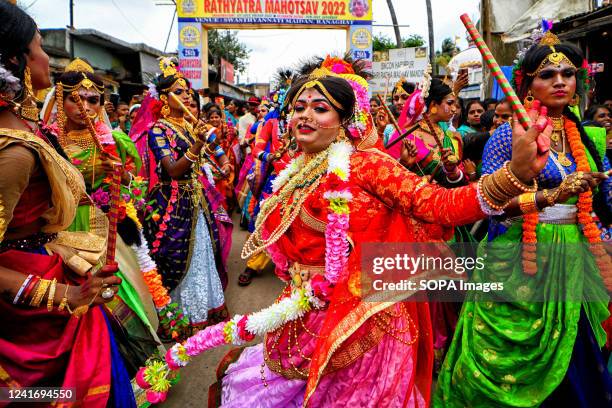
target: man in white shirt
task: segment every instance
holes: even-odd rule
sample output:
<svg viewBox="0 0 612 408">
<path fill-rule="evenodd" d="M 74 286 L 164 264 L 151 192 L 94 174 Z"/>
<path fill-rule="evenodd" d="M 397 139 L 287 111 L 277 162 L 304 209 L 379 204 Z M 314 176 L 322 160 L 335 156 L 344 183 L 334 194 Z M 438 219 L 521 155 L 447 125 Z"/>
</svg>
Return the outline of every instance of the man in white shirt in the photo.
<svg viewBox="0 0 612 408">
<path fill-rule="evenodd" d="M 257 109 L 261 101 L 256 97 L 250 97 L 247 102 L 247 112 L 243 116 L 239 118 L 238 125 L 238 132 L 240 144 L 244 146 L 245 139 L 251 126 L 255 123 L 257 114 Z"/>
</svg>

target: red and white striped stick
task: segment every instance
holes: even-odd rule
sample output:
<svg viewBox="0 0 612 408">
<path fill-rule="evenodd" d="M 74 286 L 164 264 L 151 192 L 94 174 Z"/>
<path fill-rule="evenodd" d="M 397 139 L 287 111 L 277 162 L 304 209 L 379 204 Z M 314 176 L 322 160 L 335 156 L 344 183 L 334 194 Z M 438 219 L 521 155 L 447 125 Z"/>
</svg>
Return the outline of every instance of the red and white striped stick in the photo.
<svg viewBox="0 0 612 408">
<path fill-rule="evenodd" d="M 107 215 L 109 220 L 109 232 L 107 245 L 106 264 L 115 264 L 115 257 L 117 234 L 117 227 L 119 215 L 119 208 L 121 187 L 122 165 L 119 163 L 113 163 L 114 170 L 112 176 L 112 181 L 110 185 L 110 209 Z"/>
<path fill-rule="evenodd" d="M 512 109 L 516 115 L 523 128 L 527 130 L 531 125 L 531 121 L 525 109 L 502 71 L 482 37 L 467 14 L 462 14 L 460 18 L 467 30 L 470 36 L 475 43 L 483 58 L 487 66 L 497 81 L 499 85 L 509 101 Z"/>
</svg>

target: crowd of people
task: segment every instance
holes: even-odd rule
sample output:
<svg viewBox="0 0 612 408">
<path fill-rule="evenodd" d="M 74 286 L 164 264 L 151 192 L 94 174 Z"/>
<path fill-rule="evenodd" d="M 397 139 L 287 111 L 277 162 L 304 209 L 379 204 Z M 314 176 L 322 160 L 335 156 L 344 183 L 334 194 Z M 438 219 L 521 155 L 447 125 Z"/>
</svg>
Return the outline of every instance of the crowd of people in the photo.
<svg viewBox="0 0 612 408">
<path fill-rule="evenodd" d="M 0 386 L 15 390 L 27 387 L 60 387 L 74 390 L 74 401 L 55 401 L 54 406 L 133 407 L 162 402 L 184 366 L 195 356 L 223 344 L 238 345 L 218 364 L 218 382 L 209 389 L 209 407 L 319 407 L 610 406 L 612 391 L 612 325 L 609 320 L 612 267 L 604 243 L 610 240 L 612 184 L 610 173 L 612 99 L 584 103 L 589 79 L 581 51 L 545 30 L 536 30 L 517 59 L 512 83 L 533 125 L 524 130 L 507 99 L 462 100 L 458 96 L 467 80 L 426 75 L 420 83 L 396 82 L 388 100 L 370 98 L 364 62 L 329 56 L 308 62 L 282 78 L 267 99 L 203 101 L 172 59 L 162 58 L 158 75 L 143 93 L 129 102 L 109 101 L 103 81 L 85 59 L 74 58 L 52 85 L 41 35 L 34 20 L 17 6 L 0 1 L 0 275 Z M 484 255 L 483 267 L 469 270 L 470 283 L 503 282 L 505 296 L 468 290 L 459 301 L 441 301 L 433 291 L 381 292 L 370 298 L 362 261 L 370 245 L 408 245 L 412 243 L 466 244 L 463 250 Z M 286 286 L 270 307 L 245 315 L 230 314 L 224 294 L 228 284 L 246 286 L 270 264 Z M 227 263 L 232 242 L 233 218 L 249 233 L 241 254 L 248 263 L 235 284 L 228 282 Z M 50 88 L 43 105 L 34 95 Z M 432 272 L 418 269 L 418 277 Z"/>
</svg>

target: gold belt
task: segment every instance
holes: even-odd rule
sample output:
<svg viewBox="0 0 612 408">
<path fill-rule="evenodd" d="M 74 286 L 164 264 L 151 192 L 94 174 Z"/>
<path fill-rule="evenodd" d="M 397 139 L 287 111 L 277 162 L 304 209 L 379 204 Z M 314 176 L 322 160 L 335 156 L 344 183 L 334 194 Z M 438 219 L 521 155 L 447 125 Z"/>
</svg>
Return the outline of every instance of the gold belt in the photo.
<svg viewBox="0 0 612 408">
<path fill-rule="evenodd" d="M 307 282 L 315 275 L 325 275 L 325 266 L 321 266 L 305 265 L 295 262 L 289 267 L 289 272 L 292 278 L 292 285 L 298 288 L 302 287 L 302 284 Z"/>
</svg>

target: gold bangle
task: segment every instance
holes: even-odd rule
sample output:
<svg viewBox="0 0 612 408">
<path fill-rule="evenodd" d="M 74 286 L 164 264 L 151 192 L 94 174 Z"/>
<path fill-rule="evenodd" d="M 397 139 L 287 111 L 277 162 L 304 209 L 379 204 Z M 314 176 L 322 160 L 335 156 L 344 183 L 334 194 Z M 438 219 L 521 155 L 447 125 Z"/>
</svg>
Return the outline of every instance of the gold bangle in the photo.
<svg viewBox="0 0 612 408">
<path fill-rule="evenodd" d="M 191 151 L 189 148 L 185 153 L 185 156 L 191 161 L 196 161 L 198 158 L 198 156 L 192 152 Z"/>
<path fill-rule="evenodd" d="M 47 301 L 47 309 L 50 313 L 53 309 L 55 292 L 56 290 L 57 279 L 55 278 L 54 277 L 50 285 L 49 293 Z"/>
<path fill-rule="evenodd" d="M 31 300 L 30 305 L 36 308 L 39 307 L 45 294 L 46 294 L 48 288 L 51 282 L 50 280 L 41 279 L 38 286 L 34 296 L 33 296 Z"/>
<path fill-rule="evenodd" d="M 524 192 L 533 192 L 537 191 L 537 182 L 535 178 L 533 181 L 533 185 L 531 186 L 525 184 L 516 177 L 512 172 L 509 166 L 510 161 L 506 161 L 502 168 L 504 172 L 509 180 L 515 187 L 520 189 Z"/>
<path fill-rule="evenodd" d="M 495 200 L 491 198 L 491 194 L 487 185 L 484 184 L 488 182 L 487 178 L 488 180 L 493 175 L 487 175 L 483 177 L 478 181 L 479 192 L 482 198 L 488 206 L 497 211 L 502 211 L 506 203 L 500 203 Z"/>
<path fill-rule="evenodd" d="M 536 193 L 526 193 L 519 195 L 518 200 L 520 210 L 523 214 L 527 214 L 531 213 L 538 212 L 538 209 L 536 203 Z"/>
<path fill-rule="evenodd" d="M 542 192 L 543 196 L 549 205 L 550 206 L 554 206 L 555 204 L 556 199 L 558 198 L 558 194 L 551 194 L 549 189 L 543 189 Z"/>
<path fill-rule="evenodd" d="M 58 307 L 58 311 L 63 311 L 66 306 L 67 308 L 68 302 L 67 293 L 69 289 L 69 285 L 67 284 L 65 284 L 66 286 L 64 294 Z"/>
</svg>

